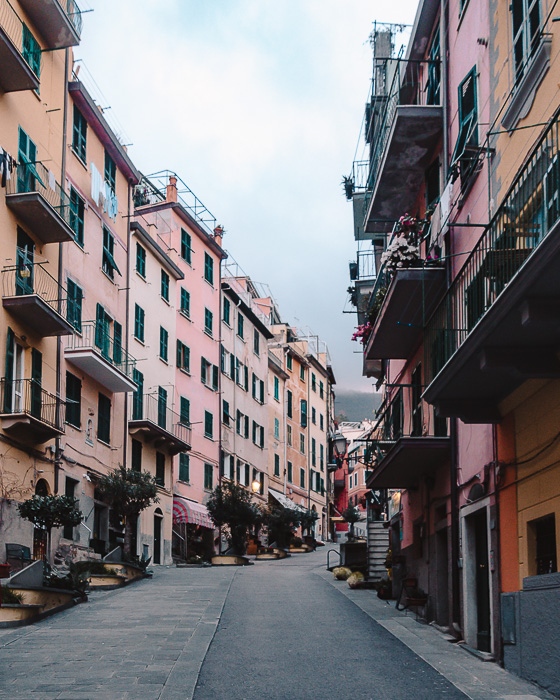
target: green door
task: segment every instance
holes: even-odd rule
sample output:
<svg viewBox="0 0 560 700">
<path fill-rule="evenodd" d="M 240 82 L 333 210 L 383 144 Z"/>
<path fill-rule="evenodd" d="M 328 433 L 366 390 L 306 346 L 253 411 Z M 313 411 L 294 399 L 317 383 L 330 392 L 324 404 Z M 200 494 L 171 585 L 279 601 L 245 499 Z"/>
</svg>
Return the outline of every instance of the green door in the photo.
<svg viewBox="0 0 560 700">
<path fill-rule="evenodd" d="M 28 295 L 33 293 L 34 265 L 34 242 L 22 229 L 18 227 L 17 232 L 16 267 L 16 276 L 15 287 L 16 295 Z"/>
<path fill-rule="evenodd" d="M 18 193 L 32 192 L 35 191 L 35 176 L 37 172 L 35 165 L 37 160 L 37 150 L 36 146 L 23 129 L 19 128 L 18 151 L 18 160 L 20 165 L 18 166 L 17 189 Z"/>
<path fill-rule="evenodd" d="M 32 348 L 32 368 L 31 385 L 30 408 L 31 415 L 42 420 L 42 353 L 34 348 Z"/>
</svg>

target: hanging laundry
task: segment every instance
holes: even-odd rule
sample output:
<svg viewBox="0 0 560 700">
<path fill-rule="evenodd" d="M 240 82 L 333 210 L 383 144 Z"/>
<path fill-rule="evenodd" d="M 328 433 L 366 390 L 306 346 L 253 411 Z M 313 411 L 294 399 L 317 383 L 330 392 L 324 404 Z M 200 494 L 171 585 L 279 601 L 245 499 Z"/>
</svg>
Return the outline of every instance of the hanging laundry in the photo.
<svg viewBox="0 0 560 700">
<path fill-rule="evenodd" d="M 91 177 L 91 196 L 93 200 L 97 206 L 101 206 L 104 199 L 103 195 L 104 183 L 101 174 L 97 169 L 94 163 L 90 163 Z"/>
<path fill-rule="evenodd" d="M 55 176 L 53 172 L 49 170 L 48 173 L 48 178 L 49 188 L 54 191 L 56 191 L 56 180 Z"/>
<path fill-rule="evenodd" d="M 111 219 L 116 222 L 118 211 L 118 201 L 115 193 L 109 184 L 105 182 L 105 195 L 104 210 Z"/>
</svg>

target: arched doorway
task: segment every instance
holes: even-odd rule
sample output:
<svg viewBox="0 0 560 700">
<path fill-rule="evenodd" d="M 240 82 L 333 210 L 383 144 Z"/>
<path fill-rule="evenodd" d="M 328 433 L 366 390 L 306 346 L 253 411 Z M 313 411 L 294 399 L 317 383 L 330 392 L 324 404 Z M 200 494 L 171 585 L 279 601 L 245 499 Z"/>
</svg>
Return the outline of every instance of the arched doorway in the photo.
<svg viewBox="0 0 560 700">
<path fill-rule="evenodd" d="M 156 508 L 154 515 L 154 528 L 153 551 L 153 564 L 161 564 L 162 533 L 163 525 L 163 513 L 160 508 Z"/>
<path fill-rule="evenodd" d="M 47 549 L 47 532 L 45 529 L 35 526 L 33 532 L 33 560 L 42 560 L 45 558 Z M 45 497 L 49 495 L 49 487 L 48 482 L 44 479 L 39 479 L 36 484 L 35 489 L 35 495 Z"/>
</svg>

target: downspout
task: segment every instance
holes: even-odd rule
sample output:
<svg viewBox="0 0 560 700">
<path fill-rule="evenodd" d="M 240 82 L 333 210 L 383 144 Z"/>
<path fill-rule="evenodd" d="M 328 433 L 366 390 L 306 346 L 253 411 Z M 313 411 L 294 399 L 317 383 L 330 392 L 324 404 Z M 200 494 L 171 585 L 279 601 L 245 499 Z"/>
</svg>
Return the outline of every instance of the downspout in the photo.
<svg viewBox="0 0 560 700">
<path fill-rule="evenodd" d="M 130 265 L 131 235 L 131 203 L 132 199 L 131 186 L 131 180 L 129 179 L 127 185 L 127 249 L 126 284 L 126 293 L 125 297 L 126 301 L 125 320 L 125 350 L 127 358 L 129 358 L 129 332 L 130 312 L 129 308 L 130 298 Z M 123 446 L 123 466 L 127 468 L 128 442 L 128 414 L 129 396 L 127 391 L 124 396 Z"/>
<path fill-rule="evenodd" d="M 67 115 L 68 113 L 68 80 L 70 49 L 66 47 L 65 52 L 63 91 L 64 89 L 63 110 L 62 141 L 61 166 L 61 176 L 60 185 L 63 192 L 65 192 L 66 164 Z M 57 399 L 57 410 L 62 412 L 62 404 L 60 403 L 62 362 L 62 337 L 57 335 L 56 342 L 56 387 L 55 392 Z M 54 482 L 54 493 L 59 494 L 59 476 L 61 456 L 61 439 L 58 435 L 55 439 Z M 58 270 L 57 272 L 58 284 L 62 286 L 63 272 L 63 242 L 58 243 Z M 61 294 L 58 295 L 57 309 L 58 313 L 62 315 L 62 301 Z"/>
</svg>

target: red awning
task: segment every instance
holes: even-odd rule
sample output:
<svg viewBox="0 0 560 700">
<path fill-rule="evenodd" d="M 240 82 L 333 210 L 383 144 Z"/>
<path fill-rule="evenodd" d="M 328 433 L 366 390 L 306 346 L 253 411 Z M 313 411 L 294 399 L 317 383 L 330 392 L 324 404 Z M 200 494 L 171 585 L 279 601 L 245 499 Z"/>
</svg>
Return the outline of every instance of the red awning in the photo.
<svg viewBox="0 0 560 700">
<path fill-rule="evenodd" d="M 189 523 L 199 525 L 206 528 L 214 529 L 215 525 L 211 519 L 206 506 L 186 499 L 178 496 L 174 496 L 173 503 L 173 523 Z"/>
</svg>

